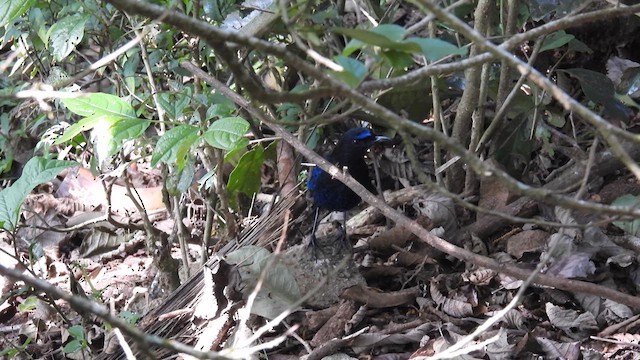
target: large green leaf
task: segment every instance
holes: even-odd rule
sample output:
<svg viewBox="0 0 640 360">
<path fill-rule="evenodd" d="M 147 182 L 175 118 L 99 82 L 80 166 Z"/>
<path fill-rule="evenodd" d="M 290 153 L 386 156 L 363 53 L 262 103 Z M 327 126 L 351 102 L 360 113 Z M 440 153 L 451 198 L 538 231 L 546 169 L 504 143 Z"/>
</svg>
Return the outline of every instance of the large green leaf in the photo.
<svg viewBox="0 0 640 360">
<path fill-rule="evenodd" d="M 613 224 L 617 227 L 623 230 L 627 233 L 634 236 L 638 236 L 640 233 L 640 219 L 632 219 L 634 220 L 620 221 L 614 221 Z M 619 197 L 612 202 L 612 205 L 617 206 L 638 208 L 640 205 L 640 199 L 639 197 L 628 194 Z"/>
<path fill-rule="evenodd" d="M 17 224 L 20 208 L 27 195 L 38 185 L 52 179 L 60 173 L 63 169 L 77 165 L 77 163 L 68 161 L 54 160 L 41 157 L 34 157 L 28 161 L 24 168 L 21 176 L 12 186 L 0 191 L 0 222 L 3 222 L 3 227 L 8 230 L 14 230 Z"/>
<path fill-rule="evenodd" d="M 76 123 L 68 127 L 65 131 L 63 135 L 56 139 L 55 144 L 59 144 L 64 143 L 72 139 L 81 132 L 90 130 L 94 128 L 98 124 L 102 121 L 107 121 L 104 119 L 109 117 L 102 115 L 94 115 L 82 119 Z"/>
<path fill-rule="evenodd" d="M 52 52 L 54 59 L 60 62 L 66 58 L 81 41 L 83 37 L 85 24 L 87 20 L 87 17 L 80 15 L 74 15 L 72 16 L 64 17 L 54 24 L 49 30 L 49 39 L 51 44 Z"/>
<path fill-rule="evenodd" d="M 265 160 L 263 147 L 260 145 L 244 154 L 241 158 L 238 164 L 230 174 L 227 186 L 227 190 L 230 196 L 231 205 L 237 208 L 237 203 L 236 199 L 238 194 L 242 193 L 250 197 L 259 191 L 261 186 L 261 168 Z"/>
<path fill-rule="evenodd" d="M 333 75 L 343 81 L 351 87 L 356 88 L 364 79 L 367 73 L 367 69 L 365 64 L 358 60 L 340 55 L 336 57 L 336 62 L 343 67 L 344 70 L 339 72 L 337 71 L 332 71 Z"/>
<path fill-rule="evenodd" d="M 232 150 L 244 144 L 241 141 L 249 128 L 249 123 L 245 119 L 238 117 L 226 117 L 213 122 L 207 131 L 204 135 L 204 139 L 212 146 L 224 150 Z"/>
<path fill-rule="evenodd" d="M 111 128 L 111 132 L 112 136 L 115 141 L 120 142 L 124 140 L 134 139 L 140 137 L 149 126 L 150 122 L 147 120 L 135 118 L 127 118 L 117 121 Z"/>
<path fill-rule="evenodd" d="M 102 93 L 92 93 L 85 96 L 63 100 L 64 105 L 72 112 L 81 116 L 86 117 L 94 115 L 107 115 L 125 118 L 136 118 L 135 110 L 133 108 L 128 102 L 114 95 Z"/>
<path fill-rule="evenodd" d="M 101 162 L 106 160 L 120 151 L 123 144 L 123 140 L 133 139 L 139 137 L 150 124 L 150 122 L 145 120 L 134 118 L 122 118 L 105 116 L 106 121 L 97 124 L 92 133 L 92 139 L 96 157 Z"/>
<path fill-rule="evenodd" d="M 4 27 L 18 17 L 25 13 L 35 2 L 35 0 L 0 0 L 0 28 Z"/>
<path fill-rule="evenodd" d="M 421 52 L 429 61 L 435 61 L 450 55 L 460 55 L 462 56 L 467 54 L 467 48 L 460 48 L 455 45 L 439 39 L 433 38 L 423 38 L 411 37 L 406 40 L 407 43 L 411 43 L 419 46 Z"/>
<path fill-rule="evenodd" d="M 55 144 L 63 143 L 72 139 L 81 132 L 93 129 L 94 131 L 92 138 L 95 149 L 95 153 L 99 161 L 105 160 L 119 151 L 122 145 L 123 140 L 135 139 L 143 134 L 150 124 L 147 120 L 135 118 L 123 118 L 118 116 L 104 115 L 94 115 L 83 119 L 69 127 L 61 137 L 55 140 Z"/>
<path fill-rule="evenodd" d="M 434 61 L 450 55 L 467 55 L 467 49 L 457 47 L 457 46 L 442 40 L 434 38 L 425 38 L 411 37 L 404 40 L 405 29 L 400 26 L 392 24 L 383 24 L 369 30 L 342 28 L 335 28 L 334 31 L 353 38 L 344 48 L 342 55 L 348 56 L 355 51 L 367 45 L 380 47 L 384 53 L 391 52 L 398 52 L 386 55 L 389 59 L 399 63 L 405 60 L 401 58 L 399 53 L 404 53 L 413 54 L 422 53 L 429 61 Z"/>
<path fill-rule="evenodd" d="M 355 39 L 348 43 L 343 51 L 342 55 L 347 56 L 366 45 L 375 46 L 385 49 L 395 50 L 410 53 L 420 52 L 420 48 L 414 44 L 403 42 L 402 39 L 406 30 L 400 26 L 391 24 L 383 24 L 369 30 L 346 28 L 335 28 L 331 30 Z"/>
<path fill-rule="evenodd" d="M 134 139 L 142 135 L 151 123 L 146 120 L 137 118 L 133 107 L 126 101 L 116 96 L 103 93 L 94 93 L 81 97 L 62 100 L 66 107 L 72 112 L 85 118 L 69 127 L 61 137 L 56 140 L 55 145 L 71 140 L 82 131 L 94 130 L 93 136 L 94 150 L 99 164 L 119 151 L 123 140 Z"/>
<path fill-rule="evenodd" d="M 184 164 L 186 154 L 190 148 L 198 139 L 198 128 L 191 125 L 179 125 L 167 131 L 158 141 L 151 160 L 151 165 L 154 166 L 161 162 L 169 164 L 173 163 L 177 163 L 180 170 Z"/>
</svg>

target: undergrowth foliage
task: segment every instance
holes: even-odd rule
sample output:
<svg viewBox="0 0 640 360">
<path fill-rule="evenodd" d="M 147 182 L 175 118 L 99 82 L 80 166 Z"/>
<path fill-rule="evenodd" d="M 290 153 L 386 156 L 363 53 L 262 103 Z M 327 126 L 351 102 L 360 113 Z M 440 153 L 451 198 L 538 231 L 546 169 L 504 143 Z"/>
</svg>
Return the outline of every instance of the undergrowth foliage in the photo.
<svg viewBox="0 0 640 360">
<path fill-rule="evenodd" d="M 112 299 L 93 283 L 94 269 L 82 260 L 115 250 L 133 256 L 138 242 L 150 260 L 156 278 L 142 281 L 152 297 L 166 297 L 200 269 L 212 254 L 255 227 L 255 216 L 268 213 L 280 199 L 293 196 L 307 171 L 296 151 L 315 162 L 313 150 L 352 126 L 371 126 L 395 141 L 382 155 L 383 190 L 413 189 L 422 184 L 441 197 L 437 211 L 426 206 L 423 194 L 380 211 L 408 234 L 387 234 L 389 239 L 424 243 L 452 256 L 421 252 L 403 242 L 383 263 L 413 250 L 421 254 L 405 265 L 414 274 L 399 287 L 429 284 L 430 299 L 448 316 L 469 317 L 501 308 L 505 315 L 520 302 L 526 307 L 534 306 L 521 296 L 532 281 L 576 294 L 570 310 L 542 295 L 531 319 L 546 316 L 557 331 L 577 341 L 631 313 L 640 286 L 637 262 L 620 239 L 639 236 L 640 148 L 635 134 L 640 94 L 640 39 L 627 36 L 638 30 L 638 5 L 611 7 L 606 1 L 580 2 L 566 0 L 549 9 L 547 0 L 355 2 L 185 0 L 180 2 L 123 0 L 87 1 L 0 0 L 0 172 L 4 181 L 0 193 L 0 226 L 4 252 L 35 281 L 24 280 L 1 264 L 0 274 L 14 280 L 4 283 L 3 300 L 25 315 L 52 308 L 64 319 L 62 340 L 50 346 L 77 357 L 106 353 L 106 334 L 114 325 L 140 345 L 159 345 L 132 326 L 140 315 L 122 308 L 116 317 L 98 313 L 84 298 L 104 305 Z M 268 284 L 255 302 L 263 319 L 282 321 L 277 315 L 300 308 L 304 296 L 284 263 L 262 248 L 248 247 L 230 263 L 240 268 L 251 255 L 251 289 L 262 280 Z M 163 344 L 176 352 L 238 358 L 264 350 L 232 337 L 213 347 L 190 348 L 176 341 Z M 16 358 L 39 342 L 37 329 L 3 342 L 1 355 Z M 459 274 L 453 258 L 491 272 L 465 273 L 459 296 L 449 296 L 447 270 Z M 285 224 L 281 238 L 298 244 L 307 230 L 301 221 Z M 50 279 L 67 271 L 91 288 L 89 296 L 73 279 L 60 294 Z M 416 358 L 445 349 L 414 343 L 403 348 Z M 493 280 L 512 292 L 499 300 L 484 288 Z M 540 334 L 539 353 L 550 354 L 556 344 Z M 502 256 L 529 266 L 504 268 L 495 260 Z M 259 278 L 273 264 L 283 276 L 277 280 Z M 499 271 L 523 282 L 509 289 Z M 493 339 L 515 351 L 502 330 Z M 374 256 L 386 256 L 373 239 L 368 245 Z M 423 273 L 427 256 L 434 258 L 432 274 Z M 502 358 L 487 345 L 480 356 Z M 527 234 L 512 242 L 511 226 Z M 535 266 L 549 276 L 527 277 Z M 43 317 L 33 321 L 34 330 L 52 319 Z M 565 280 L 577 278 L 590 281 L 601 286 Z M 412 297 L 423 310 L 423 294 Z M 435 212 L 443 213 L 443 224 L 434 221 Z M 607 281 L 594 276 L 614 271 Z M 219 302 L 229 291 L 216 289 Z M 67 299 L 74 311 L 54 300 Z M 347 172 L 332 172 L 341 182 Z M 83 298 L 74 302 L 65 293 Z M 442 232 L 420 232 L 429 227 Z"/>
</svg>

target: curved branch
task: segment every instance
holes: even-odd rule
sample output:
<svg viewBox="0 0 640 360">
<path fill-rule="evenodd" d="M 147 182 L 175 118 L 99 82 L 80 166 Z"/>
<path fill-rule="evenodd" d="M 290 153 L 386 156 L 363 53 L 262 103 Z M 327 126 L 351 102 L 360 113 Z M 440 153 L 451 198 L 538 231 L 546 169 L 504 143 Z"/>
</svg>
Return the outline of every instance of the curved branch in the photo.
<svg viewBox="0 0 640 360">
<path fill-rule="evenodd" d="M 307 147 L 299 140 L 284 128 L 274 123 L 273 119 L 261 111 L 252 107 L 249 102 L 215 79 L 210 79 L 212 86 L 236 103 L 244 108 L 256 118 L 268 124 L 270 128 L 303 155 L 334 177 L 344 183 L 361 197 L 365 201 L 378 209 L 387 217 L 395 222 L 397 226 L 403 227 L 414 234 L 428 245 L 453 256 L 463 261 L 494 270 L 525 281 L 531 274 L 531 270 L 518 267 L 513 265 L 503 264 L 484 256 L 479 255 L 454 245 L 432 234 L 415 221 L 410 219 L 368 191 L 363 185 Z M 640 298 L 619 292 L 607 287 L 587 282 L 567 279 L 542 274 L 538 274 L 533 281 L 538 284 L 553 287 L 572 292 L 579 292 L 607 298 L 624 304 L 640 310 Z"/>
<path fill-rule="evenodd" d="M 496 176 L 504 183 L 507 188 L 517 194 L 526 196 L 541 202 L 573 209 L 589 211 L 604 214 L 640 217 L 640 210 L 628 207 L 610 206 L 574 199 L 570 197 L 561 195 L 553 191 L 533 187 L 517 180 L 504 171 L 493 168 L 455 141 L 441 133 L 432 129 L 405 119 L 359 92 L 286 50 L 283 46 L 275 45 L 261 40 L 227 32 L 203 22 L 197 21 L 178 13 L 171 12 L 164 19 L 168 23 L 179 27 L 185 31 L 199 31 L 193 33 L 221 45 L 227 40 L 254 46 L 260 50 L 280 56 L 292 66 L 302 70 L 325 85 L 332 87 L 334 95 L 341 95 L 349 98 L 352 102 L 375 115 L 377 119 L 375 123 L 398 131 L 403 130 L 430 141 L 435 141 L 456 155 L 460 156 L 469 166 L 481 176 Z M 165 14 L 164 8 L 135 0 L 106 0 L 111 3 L 134 13 L 155 17 Z M 581 113 L 597 119 L 602 126 L 615 127 L 594 114 L 589 114 L 589 110 L 572 99 L 567 100 L 563 98 L 564 102 L 580 109 Z M 510 61 L 515 61 L 521 67 L 520 61 L 501 49 L 500 55 L 509 57 Z M 561 89 L 555 87 L 551 93 L 555 96 L 564 94 Z M 546 78 L 542 77 L 543 81 L 548 81 Z M 271 124 L 270 120 L 264 120 Z"/>
<path fill-rule="evenodd" d="M 559 30 L 567 29 L 573 27 L 600 20 L 620 16 L 630 16 L 640 11 L 640 4 L 626 7 L 616 7 L 594 11 L 570 17 L 555 20 L 548 23 L 525 32 L 511 36 L 508 40 L 501 44 L 499 47 L 505 50 L 510 50 L 515 48 L 524 42 L 532 40 Z M 395 86 L 408 85 L 422 80 L 430 76 L 443 75 L 449 74 L 467 69 L 496 59 L 496 55 L 489 53 L 483 53 L 466 59 L 451 63 L 424 67 L 413 71 L 401 76 L 390 79 L 373 80 L 364 82 L 358 89 L 364 92 L 368 92 L 387 89 Z"/>
<path fill-rule="evenodd" d="M 71 307 L 80 314 L 93 314 L 117 328 L 140 344 L 149 347 L 157 346 L 171 349 L 177 352 L 188 354 L 198 359 L 230 359 L 215 352 L 201 352 L 179 342 L 144 333 L 121 318 L 111 314 L 108 307 L 80 296 L 75 296 L 62 290 L 56 286 L 46 281 L 25 274 L 19 271 L 5 267 L 4 265 L 0 264 L 0 274 L 14 279 L 22 281 L 27 285 L 32 287 L 47 294 L 54 299 L 61 299 L 69 303 Z"/>
</svg>

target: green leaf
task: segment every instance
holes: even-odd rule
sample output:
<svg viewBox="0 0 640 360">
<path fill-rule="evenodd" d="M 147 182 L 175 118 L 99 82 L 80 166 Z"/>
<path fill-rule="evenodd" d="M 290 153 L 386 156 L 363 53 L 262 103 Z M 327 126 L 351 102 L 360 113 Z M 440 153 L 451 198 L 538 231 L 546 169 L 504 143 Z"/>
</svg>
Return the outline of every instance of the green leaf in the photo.
<svg viewBox="0 0 640 360">
<path fill-rule="evenodd" d="M 102 93 L 92 93 L 88 95 L 76 98 L 66 99 L 63 100 L 64 105 L 72 112 L 81 116 L 86 117 L 94 115 L 107 115 L 124 118 L 137 118 L 133 107 L 126 101 L 114 95 Z"/>
<path fill-rule="evenodd" d="M 36 0 L 0 0 L 0 28 L 4 28 L 4 26 L 10 23 L 18 17 L 25 13 L 28 9 L 32 7 Z"/>
<path fill-rule="evenodd" d="M 369 32 L 381 35 L 395 42 L 399 42 L 403 39 L 405 34 L 405 30 L 402 26 L 394 24 L 381 24 L 369 30 Z"/>
<path fill-rule="evenodd" d="M 15 347 L 10 347 L 12 348 L 6 348 L 0 351 L 0 356 L 7 359 L 14 359 L 21 351 L 21 350 Z"/>
<path fill-rule="evenodd" d="M 245 134 L 249 128 L 249 124 L 245 119 L 238 117 L 226 117 L 213 122 L 207 131 L 204 135 L 204 139 L 212 146 L 224 150 L 233 150 L 241 145 L 240 140 L 243 139 Z"/>
<path fill-rule="evenodd" d="M 111 128 L 111 133 L 114 141 L 120 142 L 124 140 L 134 139 L 140 137 L 149 126 L 150 122 L 146 120 L 135 118 L 128 118 L 117 121 Z"/>
<path fill-rule="evenodd" d="M 404 28 L 397 25 L 384 24 L 369 30 L 346 28 L 335 28 L 331 30 L 355 39 L 348 43 L 342 53 L 343 56 L 348 56 L 356 50 L 360 49 L 366 45 L 379 47 L 383 49 L 390 49 L 410 53 L 420 52 L 420 48 L 414 44 L 408 43 L 401 41 L 404 35 Z"/>
<path fill-rule="evenodd" d="M 343 67 L 344 70 L 339 72 L 337 71 L 332 71 L 333 74 L 352 88 L 356 88 L 364 79 L 367 73 L 367 69 L 365 64 L 355 59 L 349 57 L 341 56 L 341 55 L 336 57 L 336 62 Z"/>
<path fill-rule="evenodd" d="M 117 315 L 127 321 L 128 323 L 133 325 L 134 324 L 139 320 L 141 316 L 137 313 L 129 311 L 122 311 Z"/>
<path fill-rule="evenodd" d="M 100 163 L 119 151 L 124 140 L 137 138 L 143 134 L 150 124 L 147 120 L 137 118 L 133 107 L 126 101 L 116 96 L 103 93 L 92 93 L 87 96 L 62 100 L 66 107 L 72 112 L 86 118 L 69 127 L 61 137 L 56 140 L 54 144 L 59 144 L 70 140 L 83 131 L 95 129 L 93 135 L 96 158 Z"/>
<path fill-rule="evenodd" d="M 158 163 L 162 162 L 168 164 L 176 162 L 175 163 L 184 165 L 185 157 L 186 153 L 194 142 L 199 138 L 198 133 L 198 128 L 191 125 L 179 125 L 167 131 L 158 141 L 151 160 L 151 165 L 155 167 Z"/>
<path fill-rule="evenodd" d="M 75 15 L 73 16 L 63 17 L 49 29 L 49 38 L 51 45 L 54 59 L 60 62 L 66 58 L 81 41 L 83 37 L 85 24 L 87 20 L 87 17 L 80 15 Z"/>
<path fill-rule="evenodd" d="M 216 117 L 227 117 L 232 115 L 236 111 L 236 107 L 231 104 L 225 103 L 218 104 L 213 104 L 208 108 L 205 116 L 207 120 Z"/>
<path fill-rule="evenodd" d="M 604 110 L 607 115 L 620 120 L 627 120 L 630 116 L 630 110 L 615 97 L 615 87 L 611 80 L 604 74 L 585 69 L 577 68 L 571 69 L 557 70 L 566 72 L 578 79 L 584 93 L 588 99 L 596 103 L 604 106 Z"/>
<path fill-rule="evenodd" d="M 175 174 L 167 178 L 166 185 L 167 190 L 169 195 L 176 196 L 186 192 L 189 188 L 192 185 L 196 169 L 195 166 L 195 156 L 187 156 L 186 160 L 183 167 Z"/>
<path fill-rule="evenodd" d="M 259 191 L 261 186 L 261 168 L 264 162 L 264 148 L 259 144 L 257 147 L 249 151 L 242 156 L 238 164 L 230 174 L 227 186 L 227 190 L 230 195 L 230 202 L 232 207 L 237 208 L 237 194 L 242 193 L 250 197 Z"/>
<path fill-rule="evenodd" d="M 121 146 L 121 142 L 116 140 L 113 135 L 112 128 L 118 122 L 122 120 L 122 118 L 109 116 L 103 116 L 102 121 L 98 122 L 92 131 L 91 142 L 92 140 L 95 156 L 99 165 L 113 155 L 118 152 Z"/>
<path fill-rule="evenodd" d="M 409 67 L 413 65 L 414 61 L 411 55 L 407 53 L 398 51 L 388 50 L 381 53 L 382 56 L 396 69 L 404 69 Z"/>
<path fill-rule="evenodd" d="M 85 333 L 83 327 L 79 325 L 75 325 L 68 328 L 69 335 L 74 338 L 80 340 L 84 340 L 85 338 Z"/>
<path fill-rule="evenodd" d="M 139 320 L 141 316 L 137 313 L 129 311 L 121 311 L 118 316 L 122 318 L 128 322 L 128 323 L 133 325 L 134 324 Z"/>
<path fill-rule="evenodd" d="M 613 224 L 627 233 L 631 235 L 636 236 L 640 235 L 640 219 L 633 219 L 635 220 L 619 221 L 614 221 Z M 616 206 L 637 208 L 640 207 L 640 199 L 639 197 L 628 194 L 619 197 L 612 202 L 612 205 Z"/>
<path fill-rule="evenodd" d="M 161 93 L 158 98 L 160 106 L 165 110 L 171 119 L 178 119 L 183 116 L 184 111 L 191 101 L 192 98 L 189 93 Z M 183 91 L 185 91 L 189 88 L 184 88 Z"/>
<path fill-rule="evenodd" d="M 27 195 L 38 185 L 52 179 L 66 168 L 77 165 L 77 163 L 68 161 L 54 160 L 41 157 L 34 157 L 27 162 L 24 168 L 21 176 L 14 184 L 0 192 L 0 222 L 3 222 L 4 229 L 13 230 L 17 225 L 20 208 Z"/>
<path fill-rule="evenodd" d="M 120 151 L 123 140 L 133 139 L 139 137 L 146 129 L 150 125 L 150 121 L 134 118 L 128 118 L 126 119 L 114 117 L 104 116 L 103 121 L 96 124 L 92 134 L 92 139 L 97 160 L 101 162 L 106 160 Z"/>
<path fill-rule="evenodd" d="M 463 56 L 467 54 L 468 49 L 457 47 L 457 46 L 442 40 L 434 38 L 422 38 L 412 37 L 405 40 L 405 42 L 417 45 L 420 50 L 415 52 L 420 52 L 430 61 L 435 61 L 450 55 L 459 55 Z"/>
<path fill-rule="evenodd" d="M 56 139 L 54 143 L 55 145 L 59 144 L 64 143 L 72 139 L 80 133 L 84 131 L 87 131 L 92 129 L 98 124 L 102 121 L 105 121 L 105 115 L 96 115 L 87 117 L 70 126 L 65 131 L 63 135 Z"/>
<path fill-rule="evenodd" d="M 562 113 L 550 111 L 547 118 L 547 123 L 557 128 L 561 128 L 565 125 L 566 121 L 565 117 Z"/>
<path fill-rule="evenodd" d="M 83 343 L 79 340 L 75 339 L 77 340 L 73 340 L 66 344 L 63 348 L 63 352 L 66 353 L 74 353 L 81 350 L 83 347 Z"/>
<path fill-rule="evenodd" d="M 540 53 L 541 52 L 558 48 L 563 46 L 567 44 L 575 38 L 575 35 L 567 34 L 564 30 L 560 30 L 549 35 L 545 38 L 543 43 L 540 49 Z"/>
<path fill-rule="evenodd" d="M 573 40 L 569 42 L 567 50 L 572 51 L 585 53 L 590 54 L 594 53 L 593 52 L 593 50 L 588 47 L 585 43 L 579 40 L 574 38 Z"/>
<path fill-rule="evenodd" d="M 18 310 L 22 311 L 26 311 L 35 310 L 39 300 L 36 296 L 29 296 L 28 298 L 24 300 L 21 304 L 18 305 Z"/>
</svg>

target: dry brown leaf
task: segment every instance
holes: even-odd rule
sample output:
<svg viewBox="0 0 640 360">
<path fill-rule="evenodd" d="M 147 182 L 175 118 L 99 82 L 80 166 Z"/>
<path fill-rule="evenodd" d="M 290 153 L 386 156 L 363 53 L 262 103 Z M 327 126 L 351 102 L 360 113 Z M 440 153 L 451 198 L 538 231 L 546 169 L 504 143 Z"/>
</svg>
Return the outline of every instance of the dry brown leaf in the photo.
<svg viewBox="0 0 640 360">
<path fill-rule="evenodd" d="M 512 256 L 518 259 L 522 257 L 525 252 L 536 252 L 542 250 L 546 244 L 549 235 L 546 231 L 538 230 L 526 230 L 510 237 L 507 241 L 506 252 Z"/>
</svg>

